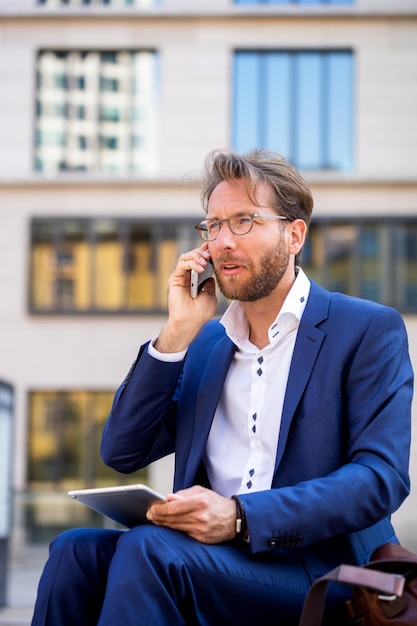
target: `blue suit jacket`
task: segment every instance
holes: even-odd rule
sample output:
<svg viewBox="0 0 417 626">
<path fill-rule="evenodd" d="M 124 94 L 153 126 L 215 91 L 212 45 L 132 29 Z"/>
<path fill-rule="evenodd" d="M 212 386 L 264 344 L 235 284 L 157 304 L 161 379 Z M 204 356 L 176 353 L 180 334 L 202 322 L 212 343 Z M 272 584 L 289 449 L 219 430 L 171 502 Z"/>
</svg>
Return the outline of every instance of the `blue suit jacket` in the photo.
<svg viewBox="0 0 417 626">
<path fill-rule="evenodd" d="M 377 304 L 329 292 L 312 282 L 310 294 L 299 328 L 289 375 L 283 410 L 272 489 L 243 496 L 253 553 L 279 549 L 297 550 L 313 577 L 342 562 L 364 562 L 379 544 L 396 539 L 389 518 L 407 496 L 409 489 L 408 471 L 413 377 L 404 325 L 397 311 Z M 116 394 L 111 413 L 103 430 L 102 455 L 105 462 L 119 472 L 132 472 L 167 454 L 175 452 L 174 490 L 206 483 L 202 459 L 215 410 L 235 348 L 216 319 L 207 324 L 190 347 L 184 361 L 177 363 L 161 362 L 150 357 L 145 345 Z"/>
</svg>

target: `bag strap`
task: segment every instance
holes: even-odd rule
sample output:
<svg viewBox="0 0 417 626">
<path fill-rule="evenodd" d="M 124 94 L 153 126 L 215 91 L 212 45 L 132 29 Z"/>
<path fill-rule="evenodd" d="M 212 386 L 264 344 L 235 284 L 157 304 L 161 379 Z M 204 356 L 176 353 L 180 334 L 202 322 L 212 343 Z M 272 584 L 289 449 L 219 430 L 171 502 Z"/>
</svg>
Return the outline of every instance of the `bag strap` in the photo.
<svg viewBox="0 0 417 626">
<path fill-rule="evenodd" d="M 348 565 L 344 564 L 335 568 L 314 582 L 305 600 L 299 626 L 320 626 L 323 618 L 327 588 L 330 581 L 352 586 L 362 586 L 388 596 L 401 596 L 403 592 L 406 578 L 400 574 L 391 572 L 402 571 L 407 563 L 417 566 L 417 556 L 399 545 L 392 543 L 386 543 L 375 550 L 369 563 L 363 566 Z M 389 571 L 382 571 L 377 568 L 387 569 Z"/>
<path fill-rule="evenodd" d="M 322 622 L 324 611 L 327 588 L 330 581 L 337 582 L 341 584 L 353 586 L 363 586 L 385 595 L 392 595 L 401 596 L 403 592 L 405 581 L 405 577 L 357 566 L 347 565 L 344 564 L 334 569 L 318 579 L 312 586 L 305 600 L 299 626 L 319 626 Z"/>
<path fill-rule="evenodd" d="M 390 542 L 383 544 L 374 550 L 368 565 L 376 564 L 380 561 L 394 561 L 398 562 L 398 561 L 410 563 L 417 565 L 417 555 L 411 552 L 399 544 Z"/>
</svg>

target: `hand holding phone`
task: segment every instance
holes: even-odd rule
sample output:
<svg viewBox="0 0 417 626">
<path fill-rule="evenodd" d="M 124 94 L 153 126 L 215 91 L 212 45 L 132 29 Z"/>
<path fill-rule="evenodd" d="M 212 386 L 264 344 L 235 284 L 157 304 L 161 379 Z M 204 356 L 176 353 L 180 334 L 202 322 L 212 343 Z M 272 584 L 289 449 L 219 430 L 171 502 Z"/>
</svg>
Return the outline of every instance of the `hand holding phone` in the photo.
<svg viewBox="0 0 417 626">
<path fill-rule="evenodd" d="M 209 258 L 207 266 L 203 272 L 199 273 L 194 270 L 191 270 L 191 297 L 193 298 L 197 297 L 198 293 L 202 290 L 208 279 L 212 277 L 214 273 L 214 269 L 211 258 L 210 260 Z"/>
</svg>

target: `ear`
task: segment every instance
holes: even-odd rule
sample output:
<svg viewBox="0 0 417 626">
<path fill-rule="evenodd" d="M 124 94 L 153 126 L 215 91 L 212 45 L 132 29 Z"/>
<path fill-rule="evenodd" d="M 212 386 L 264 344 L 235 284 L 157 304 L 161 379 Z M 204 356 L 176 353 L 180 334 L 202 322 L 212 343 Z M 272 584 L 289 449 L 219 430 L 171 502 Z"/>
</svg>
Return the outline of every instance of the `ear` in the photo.
<svg viewBox="0 0 417 626">
<path fill-rule="evenodd" d="M 291 222 L 290 222 L 287 229 L 287 233 L 289 245 L 289 250 L 290 254 L 297 255 L 302 248 L 305 242 L 307 231 L 307 226 L 305 222 L 301 219 L 297 219 Z"/>
</svg>

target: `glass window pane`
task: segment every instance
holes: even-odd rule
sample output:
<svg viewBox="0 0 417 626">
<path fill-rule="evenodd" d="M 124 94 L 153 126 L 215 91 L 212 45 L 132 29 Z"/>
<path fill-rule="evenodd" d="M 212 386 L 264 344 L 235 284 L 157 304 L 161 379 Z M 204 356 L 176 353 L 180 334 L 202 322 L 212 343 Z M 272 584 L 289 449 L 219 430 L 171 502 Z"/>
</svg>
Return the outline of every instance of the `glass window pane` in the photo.
<svg viewBox="0 0 417 626">
<path fill-rule="evenodd" d="M 30 297 L 31 305 L 37 309 L 51 309 L 54 305 L 54 266 L 53 229 L 51 221 L 46 224 L 42 223 L 35 223 L 32 227 L 31 266 L 31 290 Z"/>
<path fill-rule="evenodd" d="M 355 255 L 358 233 L 357 226 L 347 223 L 328 225 L 326 230 L 324 243 L 325 247 L 324 253 L 327 266 L 327 288 L 333 291 L 340 291 L 347 294 L 353 295 L 355 292 L 355 280 L 356 276 L 355 265 Z"/>
<path fill-rule="evenodd" d="M 34 219 L 32 226 L 30 295 L 31 310 L 37 312 L 116 312 L 160 310 L 166 310 L 166 288 L 168 279 L 180 254 L 199 245 L 196 234 L 190 222 L 123 220 L 107 218 L 94 220 Z M 220 308 L 225 309 L 225 300 L 219 296 Z"/>
<path fill-rule="evenodd" d="M 140 308 L 144 310 L 158 308 L 164 308 L 166 304 L 166 288 L 168 279 L 175 266 L 177 258 L 180 254 L 178 246 L 178 229 L 174 224 L 170 225 L 160 224 L 153 229 L 147 224 L 130 224 L 128 250 L 125 265 L 125 271 L 127 275 L 127 287 L 128 291 L 127 306 L 133 309 Z"/>
<path fill-rule="evenodd" d="M 137 172 L 145 172 L 150 175 L 157 171 L 157 141 L 159 70 L 158 56 L 152 52 L 142 52 L 131 57 L 131 85 L 132 89 L 131 98 L 132 105 L 130 125 L 131 131 L 132 171 Z"/>
<path fill-rule="evenodd" d="M 261 146 L 287 155 L 291 154 L 291 108 L 292 103 L 291 90 L 291 57 L 286 53 L 273 53 L 265 54 L 265 74 L 266 95 L 264 99 L 266 108 L 265 121 L 266 119 L 265 139 Z"/>
<path fill-rule="evenodd" d="M 93 5 L 97 5 L 118 7 L 129 6 L 141 8 L 150 8 L 159 4 L 161 0 L 37 0 L 37 4 L 51 7 L 66 6 L 88 7 Z"/>
<path fill-rule="evenodd" d="M 298 4 L 302 5 L 309 4 L 313 5 L 322 4 L 335 4 L 347 5 L 352 4 L 353 0 L 234 0 L 235 4 L 270 4 L 274 5 L 279 4 L 285 5 Z"/>
<path fill-rule="evenodd" d="M 352 169 L 353 163 L 353 60 L 350 52 L 330 54 L 327 59 L 328 100 L 329 104 L 328 109 L 328 166 L 333 169 L 345 171 Z"/>
<path fill-rule="evenodd" d="M 90 304 L 89 284 L 88 280 L 89 270 L 89 245 L 87 239 L 86 222 L 78 220 L 68 220 L 61 223 L 61 228 L 55 252 L 56 256 L 56 285 L 55 302 L 58 309 L 67 310 L 71 309 L 84 310 L 88 308 Z"/>
<path fill-rule="evenodd" d="M 162 307 L 166 306 L 166 287 L 168 279 L 175 267 L 176 262 L 180 252 L 178 247 L 178 243 L 173 226 L 165 225 L 159 233 L 159 243 L 155 247 L 157 258 L 157 273 L 155 277 L 155 300 L 158 307 Z"/>
<path fill-rule="evenodd" d="M 360 297 L 376 301 L 382 301 L 381 280 L 381 271 L 382 267 L 381 260 L 383 258 L 381 247 L 383 244 L 383 238 L 384 232 L 376 225 L 368 225 L 364 224 L 361 228 L 359 234 L 358 242 L 361 266 L 360 277 L 360 287 L 358 293 Z"/>
<path fill-rule="evenodd" d="M 323 161 L 321 140 L 323 136 L 323 114 L 322 81 L 323 81 L 321 56 L 317 53 L 301 53 L 297 55 L 296 66 L 296 123 L 296 142 L 295 157 L 298 167 L 308 169 L 322 167 Z"/>
<path fill-rule="evenodd" d="M 115 484 L 115 473 L 102 462 L 100 454 L 100 443 L 103 426 L 111 407 L 114 391 L 103 391 L 74 390 L 65 392 L 49 391 L 32 392 L 29 396 L 28 478 L 27 482 L 30 494 L 25 508 L 26 530 L 31 541 L 44 541 L 50 539 L 63 529 L 73 526 L 108 526 L 113 524 L 108 520 L 85 507 L 71 501 L 66 495 L 67 490 L 77 488 L 106 486 Z M 147 470 L 142 471 L 123 478 L 124 483 L 147 482 Z"/>
<path fill-rule="evenodd" d="M 390 221 L 376 219 L 358 220 L 350 222 L 319 220 L 311 225 L 307 242 L 303 253 L 301 265 L 310 277 L 332 291 L 340 291 L 351 295 L 376 301 L 406 311 L 417 310 L 417 220 L 397 220 L 395 225 Z"/>
<path fill-rule="evenodd" d="M 155 270 L 154 247 L 151 229 L 148 224 L 132 224 L 129 229 L 129 241 L 127 251 L 125 257 L 124 269 L 127 278 L 128 302 L 128 308 L 138 308 L 150 309 L 155 306 L 154 293 Z"/>
<path fill-rule="evenodd" d="M 38 170 L 52 174 L 62 171 L 74 171 L 151 174 L 155 173 L 157 162 L 156 147 L 157 93 L 158 70 L 156 54 L 150 51 L 122 51 L 99 52 L 94 51 L 42 52 L 38 55 L 37 68 L 37 113 L 35 133 L 35 163 Z"/>
<path fill-rule="evenodd" d="M 394 286 L 395 292 L 394 301 L 398 307 L 409 308 L 415 310 L 417 309 L 417 224 L 413 223 L 406 223 L 403 225 L 398 225 L 393 229 L 394 241 L 395 276 L 394 281 Z"/>
<path fill-rule="evenodd" d="M 43 222 L 34 222 L 32 233 L 31 264 L 31 305 L 37 310 L 82 310 L 89 307 L 89 286 L 88 282 L 89 270 L 88 246 L 83 222 L 75 220 L 56 222 L 47 220 Z"/>
<path fill-rule="evenodd" d="M 125 299 L 125 288 L 122 271 L 122 247 L 120 239 L 119 228 L 118 223 L 113 220 L 95 220 L 92 225 L 92 232 L 94 243 L 91 249 L 93 297 L 93 307 L 99 310 L 117 310 L 123 308 Z"/>
<path fill-rule="evenodd" d="M 257 53 L 245 52 L 237 52 L 235 56 L 234 69 L 233 142 L 235 149 L 239 152 L 244 152 L 255 147 L 259 147 L 258 143 L 259 139 L 259 126 L 261 119 L 259 105 L 261 95 L 259 92 L 259 56 Z"/>
<path fill-rule="evenodd" d="M 95 487 L 103 486 L 114 482 L 114 472 L 102 463 L 99 450 L 102 429 L 111 407 L 114 392 L 92 392 L 79 390 L 62 392 L 46 391 L 30 393 L 29 402 L 29 451 L 28 480 L 30 488 L 65 489 L 88 486 Z M 130 482 L 136 482 L 133 478 Z"/>
<path fill-rule="evenodd" d="M 348 170 L 353 168 L 353 95 L 352 56 L 350 52 L 328 51 L 322 52 L 240 51 L 235 54 L 233 117 L 234 124 L 233 147 L 241 153 L 255 146 L 279 151 L 301 169 L 327 169 Z"/>
</svg>

